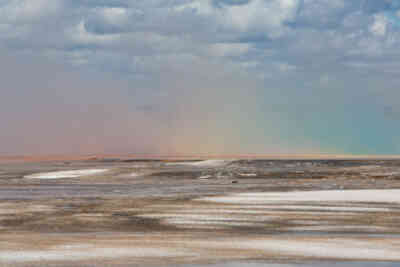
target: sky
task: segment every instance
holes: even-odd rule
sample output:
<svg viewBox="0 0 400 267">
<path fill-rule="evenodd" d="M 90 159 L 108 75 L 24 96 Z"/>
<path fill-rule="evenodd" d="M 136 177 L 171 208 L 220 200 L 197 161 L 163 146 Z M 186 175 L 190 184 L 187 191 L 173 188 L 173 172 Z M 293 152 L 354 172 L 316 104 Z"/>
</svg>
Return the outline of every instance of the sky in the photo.
<svg viewBox="0 0 400 267">
<path fill-rule="evenodd" d="M 169 154 L 272 154 L 276 153 L 391 154 L 400 153 L 400 0 L 123 0 L 0 0 L 0 155 L 37 154 L 132 153 Z"/>
</svg>

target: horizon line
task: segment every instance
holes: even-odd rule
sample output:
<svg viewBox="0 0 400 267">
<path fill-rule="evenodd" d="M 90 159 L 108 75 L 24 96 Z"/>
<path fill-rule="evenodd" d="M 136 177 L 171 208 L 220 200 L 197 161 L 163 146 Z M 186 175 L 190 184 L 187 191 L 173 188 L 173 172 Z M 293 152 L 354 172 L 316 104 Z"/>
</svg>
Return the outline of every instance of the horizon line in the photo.
<svg viewBox="0 0 400 267">
<path fill-rule="evenodd" d="M 41 154 L 35 155 L 31 154 L 19 155 L 0 155 L 0 162 L 15 161 L 57 161 L 68 160 L 72 161 L 81 160 L 121 159 L 135 159 L 174 160 L 197 159 L 201 160 L 208 159 L 255 159 L 282 160 L 286 159 L 289 160 L 294 159 L 303 160 L 358 160 L 369 159 L 373 160 L 386 159 L 400 159 L 400 155 L 392 154 L 387 155 L 375 154 L 345 154 L 323 153 L 267 153 L 263 154 L 259 153 L 218 154 L 194 153 L 193 154 L 179 153 L 170 154 L 144 153 L 88 153 L 80 154 Z"/>
</svg>

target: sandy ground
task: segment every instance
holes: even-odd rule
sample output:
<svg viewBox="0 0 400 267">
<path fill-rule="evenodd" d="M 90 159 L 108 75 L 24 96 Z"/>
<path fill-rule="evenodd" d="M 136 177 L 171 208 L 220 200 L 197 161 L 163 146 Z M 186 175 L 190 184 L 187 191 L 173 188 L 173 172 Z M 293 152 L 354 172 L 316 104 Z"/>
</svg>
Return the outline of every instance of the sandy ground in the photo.
<svg viewBox="0 0 400 267">
<path fill-rule="evenodd" d="M 256 260 L 295 265 L 302 262 L 325 260 L 334 261 L 392 261 L 400 263 L 400 160 L 325 160 L 313 161 L 283 160 L 279 161 L 261 160 L 215 160 L 167 162 L 158 160 L 114 159 L 71 161 L 8 163 L 0 164 L 0 266 L 174 266 L 178 264 L 206 264 L 240 261 L 244 264 Z"/>
</svg>

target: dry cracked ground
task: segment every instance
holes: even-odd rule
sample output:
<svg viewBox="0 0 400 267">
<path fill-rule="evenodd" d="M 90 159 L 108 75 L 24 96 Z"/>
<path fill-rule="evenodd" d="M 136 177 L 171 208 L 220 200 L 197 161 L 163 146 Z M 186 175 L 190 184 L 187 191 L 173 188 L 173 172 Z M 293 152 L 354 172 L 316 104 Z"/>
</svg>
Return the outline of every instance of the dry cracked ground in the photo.
<svg viewBox="0 0 400 267">
<path fill-rule="evenodd" d="M 72 161 L 26 162 L 0 163 L 0 266 L 250 266 L 400 266 L 400 160 L 195 160 L 179 161 L 124 159 L 113 158 Z"/>
</svg>

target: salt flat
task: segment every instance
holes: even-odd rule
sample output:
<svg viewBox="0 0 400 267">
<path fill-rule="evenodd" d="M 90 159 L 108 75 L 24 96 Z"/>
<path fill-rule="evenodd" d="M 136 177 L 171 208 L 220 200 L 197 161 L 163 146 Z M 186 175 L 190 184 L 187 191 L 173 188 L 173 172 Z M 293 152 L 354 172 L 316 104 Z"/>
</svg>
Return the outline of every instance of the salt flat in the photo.
<svg viewBox="0 0 400 267">
<path fill-rule="evenodd" d="M 268 261 L 271 266 L 287 262 L 286 266 L 308 266 L 307 261 L 387 261 L 400 262 L 400 174 L 400 161 L 365 160 L 358 161 L 318 160 L 314 161 L 278 160 L 251 160 L 155 161 L 105 160 L 98 159 L 72 162 L 18 163 L 0 165 L 0 266 L 26 267 L 37 266 L 175 266 L 191 264 L 202 264 L 206 266 L 223 266 L 231 262 L 248 266 L 253 259 Z"/>
</svg>

